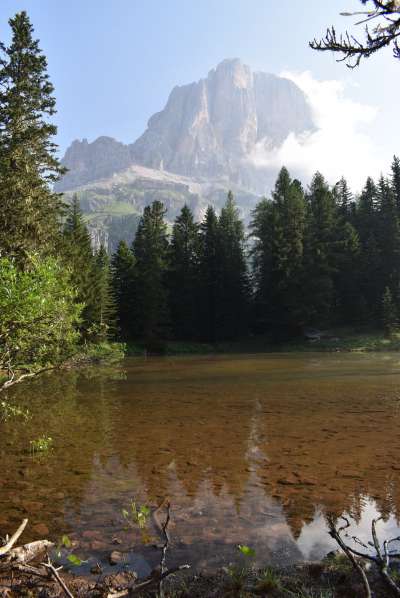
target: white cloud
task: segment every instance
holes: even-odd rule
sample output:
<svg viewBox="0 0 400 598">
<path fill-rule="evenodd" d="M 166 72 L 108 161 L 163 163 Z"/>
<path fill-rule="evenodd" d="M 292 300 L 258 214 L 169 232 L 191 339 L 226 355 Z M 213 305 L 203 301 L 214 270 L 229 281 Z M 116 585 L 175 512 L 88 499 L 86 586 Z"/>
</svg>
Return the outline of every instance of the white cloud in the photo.
<svg viewBox="0 0 400 598">
<path fill-rule="evenodd" d="M 368 132 L 368 127 L 375 121 L 379 109 L 370 105 L 354 101 L 345 96 L 345 84 L 336 80 L 317 81 L 310 72 L 301 73 L 284 72 L 280 75 L 291 80 L 303 90 L 311 107 L 313 118 L 317 128 L 315 132 L 298 136 L 290 134 L 279 149 L 267 149 L 264 142 L 260 142 L 252 153 L 250 159 L 256 166 L 278 168 L 285 165 L 292 174 L 308 182 L 315 171 L 320 170 L 332 185 L 342 176 L 345 176 L 353 189 L 358 192 L 363 186 L 368 175 L 377 177 L 388 168 L 388 160 L 374 143 Z"/>
</svg>

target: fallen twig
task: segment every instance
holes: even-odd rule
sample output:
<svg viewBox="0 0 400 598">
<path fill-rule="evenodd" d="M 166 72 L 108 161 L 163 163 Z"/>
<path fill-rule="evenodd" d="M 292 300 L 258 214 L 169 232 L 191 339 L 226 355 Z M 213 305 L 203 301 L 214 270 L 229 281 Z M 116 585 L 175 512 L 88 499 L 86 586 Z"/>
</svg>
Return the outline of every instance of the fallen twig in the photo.
<svg viewBox="0 0 400 598">
<path fill-rule="evenodd" d="M 167 570 L 162 574 L 158 577 L 153 576 L 141 583 L 130 587 L 115 593 L 109 593 L 106 598 L 122 598 L 126 596 L 133 596 L 146 589 L 148 589 L 152 586 L 159 583 L 160 579 L 162 581 L 169 576 L 181 571 L 184 570 L 190 569 L 190 564 L 185 564 Z"/>
<path fill-rule="evenodd" d="M 73 594 L 71 592 L 61 577 L 58 572 L 59 570 L 54 567 L 50 560 L 49 556 L 47 554 L 47 563 L 42 563 L 42 566 L 49 570 L 50 574 L 54 577 L 59 584 L 61 586 L 68 598 L 74 598 Z"/>
</svg>

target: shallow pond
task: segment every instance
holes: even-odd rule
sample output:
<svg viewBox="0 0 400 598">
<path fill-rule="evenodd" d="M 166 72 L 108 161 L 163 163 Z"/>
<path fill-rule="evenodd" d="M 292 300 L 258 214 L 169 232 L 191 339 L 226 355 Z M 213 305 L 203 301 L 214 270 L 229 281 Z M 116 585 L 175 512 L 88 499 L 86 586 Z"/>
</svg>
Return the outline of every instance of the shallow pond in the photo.
<svg viewBox="0 0 400 598">
<path fill-rule="evenodd" d="M 161 540 L 149 521 L 149 544 L 143 547 L 143 534 L 134 527 L 128 529 L 121 515 L 132 499 L 155 508 L 167 496 L 172 506 L 170 564 L 184 561 L 210 569 L 238 558 L 237 544 L 246 544 L 255 548 L 258 561 L 278 563 L 321 557 L 334 546 L 326 530 L 325 513 L 349 513 L 354 519 L 361 537 L 367 537 L 372 516 L 383 513 L 382 534 L 395 532 L 400 504 L 400 357 L 395 354 L 267 354 L 257 355 L 130 359 L 115 367 L 53 373 L 14 388 L 7 397 L 10 402 L 28 407 L 31 417 L 26 423 L 21 417 L 0 423 L 0 537 L 13 531 L 25 515 L 31 519 L 25 540 L 47 536 L 56 541 L 65 533 L 76 543 L 75 553 L 90 562 L 105 562 L 111 550 L 131 551 L 132 564 L 144 575 L 158 560 L 157 550 L 152 546 Z M 30 441 L 44 435 L 53 439 L 53 448 L 46 454 L 30 454 Z"/>
</svg>

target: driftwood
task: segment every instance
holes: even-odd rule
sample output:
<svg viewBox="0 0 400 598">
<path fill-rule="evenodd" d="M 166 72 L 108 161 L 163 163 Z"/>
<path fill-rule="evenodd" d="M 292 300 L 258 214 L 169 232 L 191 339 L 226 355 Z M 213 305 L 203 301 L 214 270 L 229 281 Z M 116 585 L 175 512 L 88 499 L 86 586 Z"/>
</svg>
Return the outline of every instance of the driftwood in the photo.
<svg viewBox="0 0 400 598">
<path fill-rule="evenodd" d="M 380 575 L 383 581 L 393 596 L 400 597 L 400 588 L 396 583 L 390 573 L 390 559 L 400 559 L 400 550 L 392 551 L 388 548 L 395 542 L 400 542 L 400 536 L 385 540 L 381 546 L 376 529 L 376 524 L 384 518 L 373 519 L 372 524 L 372 542 L 365 543 L 355 536 L 349 536 L 346 531 L 350 526 L 350 522 L 346 517 L 342 516 L 344 523 L 341 527 L 337 528 L 334 521 L 333 517 L 328 517 L 329 532 L 349 559 L 362 580 L 365 591 L 366 598 L 371 598 L 372 594 L 366 573 L 356 558 L 369 561 L 375 564 Z M 343 539 L 342 534 L 347 538 L 350 538 L 357 545 L 365 549 L 365 553 L 348 545 Z M 375 550 L 375 556 L 370 553 L 371 547 Z"/>
<path fill-rule="evenodd" d="M 16 531 L 11 537 L 10 539 L 6 539 L 6 543 L 2 546 L 0 548 L 0 557 L 4 556 L 5 555 L 12 549 L 14 545 L 22 534 L 28 522 L 28 519 L 24 519 L 20 526 L 19 527 Z"/>
<path fill-rule="evenodd" d="M 51 562 L 47 550 L 55 544 L 47 540 L 41 540 L 33 542 L 14 548 L 15 544 L 24 531 L 29 520 L 25 519 L 10 539 L 7 539 L 4 545 L 0 547 L 0 571 L 9 570 L 46 579 L 53 577 L 62 588 L 68 598 L 74 598 L 72 594 L 59 574 L 62 567 L 56 569 Z M 28 564 L 44 553 L 47 553 L 47 562 L 40 563 L 42 568 L 35 567 Z"/>
</svg>

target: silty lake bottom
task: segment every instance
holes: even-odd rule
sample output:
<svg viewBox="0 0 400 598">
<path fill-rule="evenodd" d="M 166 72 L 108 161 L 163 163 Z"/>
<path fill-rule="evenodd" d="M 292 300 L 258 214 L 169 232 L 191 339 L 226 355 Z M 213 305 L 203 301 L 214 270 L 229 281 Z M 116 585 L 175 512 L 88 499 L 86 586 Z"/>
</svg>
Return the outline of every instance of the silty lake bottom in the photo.
<svg viewBox="0 0 400 598">
<path fill-rule="evenodd" d="M 256 550 L 255 564 L 279 564 L 323 557 L 334 545 L 327 532 L 325 514 L 349 514 L 354 520 L 354 530 L 362 538 L 369 538 L 371 518 L 381 514 L 385 517 L 379 528 L 382 535 L 398 535 L 398 515 L 400 504 L 400 354 L 312 354 L 308 353 L 170 358 L 127 359 L 117 367 L 56 372 L 18 386 L 8 393 L 8 401 L 30 409 L 30 420 L 14 419 L 0 423 L 0 536 L 13 532 L 23 517 L 29 517 L 29 527 L 23 538 L 27 541 L 46 536 L 57 542 L 64 533 L 75 542 L 74 553 L 89 562 L 81 569 L 85 572 L 96 562 L 106 563 L 111 550 L 130 551 L 125 560 L 143 576 L 160 560 L 154 545 L 161 541 L 150 521 L 146 539 L 136 527 L 128 530 L 121 514 L 132 499 L 155 508 L 166 497 L 171 501 L 171 546 L 168 564 L 188 562 L 196 569 L 212 570 L 241 558 L 236 545 L 245 543 Z M 53 449 L 47 454 L 30 454 L 30 441 L 44 435 L 53 439 Z"/>
</svg>

